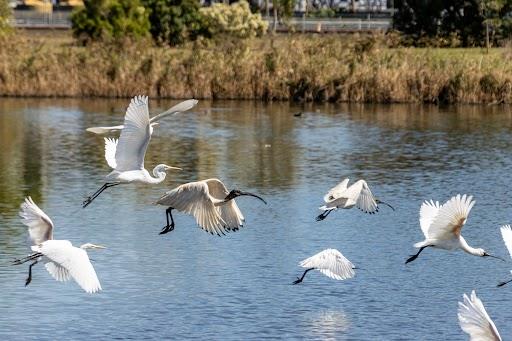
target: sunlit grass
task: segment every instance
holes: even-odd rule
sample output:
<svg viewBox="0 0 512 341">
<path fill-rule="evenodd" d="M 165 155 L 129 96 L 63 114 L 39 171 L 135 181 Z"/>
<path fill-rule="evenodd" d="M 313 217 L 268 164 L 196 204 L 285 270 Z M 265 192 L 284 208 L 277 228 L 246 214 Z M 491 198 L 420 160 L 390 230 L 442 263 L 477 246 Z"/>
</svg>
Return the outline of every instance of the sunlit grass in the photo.
<svg viewBox="0 0 512 341">
<path fill-rule="evenodd" d="M 512 52 L 510 48 L 493 48 L 488 53 L 483 48 L 389 48 L 384 36 L 316 35 L 282 35 L 242 40 L 223 38 L 213 42 L 198 42 L 175 48 L 157 47 L 148 42 L 113 44 L 93 44 L 85 48 L 75 44 L 70 36 L 62 33 L 56 37 L 17 35 L 1 42 L 4 48 L 0 50 L 0 95 L 29 96 L 94 96 L 127 97 L 142 93 L 155 97 L 247 99 L 317 101 L 386 102 L 512 103 Z"/>
</svg>

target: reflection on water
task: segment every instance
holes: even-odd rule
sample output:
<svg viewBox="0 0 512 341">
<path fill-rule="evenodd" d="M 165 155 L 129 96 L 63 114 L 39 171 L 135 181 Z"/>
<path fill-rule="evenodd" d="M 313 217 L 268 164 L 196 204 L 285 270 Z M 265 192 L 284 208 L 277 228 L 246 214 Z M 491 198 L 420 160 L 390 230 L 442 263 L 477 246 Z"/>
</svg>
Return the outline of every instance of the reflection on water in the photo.
<svg viewBox="0 0 512 341">
<path fill-rule="evenodd" d="M 328 311 L 320 311 L 309 315 L 308 319 L 305 323 L 306 327 L 309 331 L 308 338 L 327 340 L 338 340 L 347 339 L 343 336 L 350 326 L 350 321 L 344 312 L 340 311 Z"/>
<path fill-rule="evenodd" d="M 183 167 L 181 172 L 171 171 L 163 184 L 154 187 L 129 185 L 110 188 L 83 211 L 80 206 L 84 196 L 98 188 L 109 170 L 104 159 L 103 138 L 84 131 L 89 126 L 120 124 L 129 100 L 5 99 L 0 100 L 0 230 L 0 339 L 142 339 L 185 338 L 208 339 L 259 339 L 278 336 L 289 339 L 419 339 L 423 340 L 464 339 L 456 319 L 457 300 L 475 288 L 504 335 L 512 335 L 507 308 L 512 302 L 506 291 L 495 290 L 493 285 L 509 272 L 505 263 L 469 258 L 461 253 L 425 252 L 413 266 L 403 266 L 404 259 L 413 251 L 412 244 L 422 238 L 418 223 L 418 210 L 422 200 L 431 198 L 443 201 L 460 191 L 475 195 L 477 202 L 467 223 L 466 239 L 500 256 L 507 257 L 497 227 L 510 221 L 512 209 L 509 193 L 512 164 L 512 110 L 504 106 L 439 107 L 406 105 L 392 106 L 268 103 L 248 102 L 201 102 L 194 110 L 163 120 L 155 130 L 146 158 L 146 169 L 162 163 Z M 95 296 L 84 295 L 75 284 L 57 283 L 39 266 L 29 287 L 23 287 L 27 268 L 7 266 L 9 260 L 26 254 L 26 230 L 17 217 L 20 202 L 29 194 L 51 216 L 56 226 L 55 236 L 80 244 L 88 241 L 109 247 L 91 256 L 105 291 Z M 222 238 L 214 238 L 195 227 L 193 218 L 177 213 L 175 230 L 164 237 L 157 235 L 166 221 L 162 208 L 150 204 L 164 192 L 179 183 L 218 176 L 229 186 L 257 193 L 269 201 L 267 207 L 244 197 L 237 200 L 247 219 L 247 227 Z M 383 210 L 377 215 L 365 215 L 356 210 L 338 212 L 319 224 L 314 221 L 324 193 L 344 176 L 366 179 L 377 196 L 393 205 L 398 211 Z M 352 280 L 339 282 L 313 275 L 298 287 L 290 285 L 299 272 L 298 261 L 328 247 L 338 248 L 363 270 Z M 157 113 L 172 106 L 176 101 L 150 101 L 150 112 Z"/>
</svg>

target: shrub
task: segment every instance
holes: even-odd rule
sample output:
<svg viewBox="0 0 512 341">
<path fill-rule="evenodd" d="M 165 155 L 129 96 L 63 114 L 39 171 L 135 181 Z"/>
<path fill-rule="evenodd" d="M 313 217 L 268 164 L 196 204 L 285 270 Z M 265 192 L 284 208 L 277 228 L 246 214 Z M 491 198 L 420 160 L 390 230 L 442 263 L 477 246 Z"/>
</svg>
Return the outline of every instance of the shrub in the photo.
<svg viewBox="0 0 512 341">
<path fill-rule="evenodd" d="M 144 4 L 149 11 L 149 19 L 151 23 L 150 32 L 156 42 L 161 44 L 165 43 L 171 45 L 177 45 L 189 40 L 194 40 L 201 35 L 207 35 L 207 30 L 203 18 L 199 12 L 200 4 L 198 0 L 143 0 Z"/>
<path fill-rule="evenodd" d="M 209 31 L 212 36 L 226 34 L 238 38 L 247 38 L 264 35 L 268 28 L 268 23 L 262 19 L 261 15 L 251 13 L 249 5 L 247 1 L 243 0 L 242 1 L 229 5 L 222 3 L 213 4 L 211 7 L 201 8 L 200 12 L 204 15 L 207 25 Z"/>
<path fill-rule="evenodd" d="M 9 31 L 11 28 L 8 21 L 11 15 L 11 10 L 10 8 L 7 0 L 0 0 L 0 35 L 4 33 Z"/>
<path fill-rule="evenodd" d="M 84 6 L 73 13 L 71 19 L 73 32 L 74 36 L 84 41 L 91 40 L 104 40 L 128 38 L 140 38 L 148 35 L 150 26 L 147 12 L 139 0 L 84 0 Z"/>
</svg>

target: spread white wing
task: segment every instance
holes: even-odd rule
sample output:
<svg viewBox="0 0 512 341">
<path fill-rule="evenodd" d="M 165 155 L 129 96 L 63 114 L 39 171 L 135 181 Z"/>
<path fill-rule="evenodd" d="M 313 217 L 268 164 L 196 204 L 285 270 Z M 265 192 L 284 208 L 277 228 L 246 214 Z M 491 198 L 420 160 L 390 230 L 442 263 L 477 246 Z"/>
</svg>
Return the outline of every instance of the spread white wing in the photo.
<svg viewBox="0 0 512 341">
<path fill-rule="evenodd" d="M 459 302 L 458 317 L 460 326 L 465 333 L 469 334 L 471 341 L 500 341 L 502 340 L 496 327 L 486 311 L 480 299 L 476 295 L 475 291 L 473 290 L 469 298 L 465 293 L 463 296 L 464 302 Z"/>
<path fill-rule="evenodd" d="M 368 185 L 365 180 L 360 180 L 361 184 L 361 188 L 358 196 L 356 200 L 356 206 L 361 210 L 366 213 L 374 213 L 378 210 L 378 206 L 376 201 Z"/>
<path fill-rule="evenodd" d="M 111 168 L 115 169 L 117 165 L 116 163 L 116 159 L 115 158 L 118 140 L 117 139 L 109 138 L 104 138 L 105 142 L 105 158 L 107 162 L 107 163 Z"/>
<path fill-rule="evenodd" d="M 58 264 L 51 261 L 49 261 L 45 263 L 45 267 L 50 274 L 55 280 L 60 281 L 67 281 L 71 279 L 71 276 L 69 272 L 63 267 Z"/>
<path fill-rule="evenodd" d="M 87 128 L 86 131 L 91 132 L 97 134 L 105 134 L 111 132 L 115 132 L 123 129 L 124 127 L 124 125 L 117 125 L 117 126 L 93 127 Z"/>
<path fill-rule="evenodd" d="M 512 257 L 512 230 L 510 225 L 505 225 L 501 227 L 501 231 L 502 237 L 504 241 L 506 247 L 511 257 Z"/>
<path fill-rule="evenodd" d="M 347 188 L 347 186 L 349 182 L 349 178 L 345 178 L 344 180 L 334 187 L 328 191 L 328 192 L 323 198 L 326 203 L 330 202 L 340 197 L 340 196 Z"/>
<path fill-rule="evenodd" d="M 428 201 L 423 202 L 420 209 L 420 226 L 425 237 L 428 238 L 428 230 L 434 219 L 437 215 L 440 208 L 440 205 L 438 201 L 435 202 L 431 199 L 430 202 Z"/>
<path fill-rule="evenodd" d="M 69 241 L 63 240 L 50 240 L 38 245 L 32 246 L 32 250 L 41 253 L 54 263 L 68 271 L 70 276 L 79 284 L 82 289 L 89 293 L 95 293 L 102 289 L 94 269 L 85 250 L 73 246 Z M 54 273 L 50 272 L 54 278 L 63 274 L 54 276 Z"/>
<path fill-rule="evenodd" d="M 121 134 L 117 145 L 117 149 L 115 154 L 115 158 L 117 165 L 116 170 L 121 171 L 140 170 L 144 170 L 144 158 L 151 136 L 151 129 L 149 119 L 148 104 L 148 100 L 147 96 L 136 96 L 131 101 L 125 115 L 124 127 L 121 131 Z"/>
<path fill-rule="evenodd" d="M 150 119 L 150 122 L 154 122 L 159 120 L 166 116 L 174 114 L 181 112 L 186 111 L 194 107 L 198 102 L 198 101 L 194 99 L 190 99 L 182 102 L 172 107 L 166 111 L 155 116 Z"/>
<path fill-rule="evenodd" d="M 243 224 L 245 219 L 234 199 L 222 205 L 216 207 L 218 212 L 225 224 L 225 228 L 228 230 L 232 230 L 237 231 Z M 204 181 L 206 182 L 209 190 L 209 194 L 218 200 L 223 200 L 229 193 L 228 189 L 225 186 L 220 180 L 216 179 L 209 179 Z"/>
<path fill-rule="evenodd" d="M 438 212 L 428 230 L 428 238 L 433 239 L 448 239 L 460 236 L 461 230 L 466 221 L 470 211 L 475 203 L 471 196 L 463 195 L 463 197 L 459 194 L 452 198 L 439 208 Z"/>
<path fill-rule="evenodd" d="M 208 187 L 205 181 L 199 181 L 197 182 L 192 182 L 181 185 L 170 191 L 160 198 L 156 203 L 165 206 L 171 207 L 181 212 L 193 215 L 201 228 L 210 233 L 220 235 L 226 231 L 226 222 L 222 219 L 211 198 Z"/>
<path fill-rule="evenodd" d="M 31 197 L 27 197 L 21 205 L 19 215 L 22 219 L 22 223 L 27 226 L 32 245 L 36 245 L 41 243 L 47 240 L 53 239 L 53 223 L 49 217 L 35 204 Z"/>
<path fill-rule="evenodd" d="M 333 279 L 342 280 L 354 277 L 355 273 L 353 264 L 336 249 L 326 249 L 311 257 L 306 259 L 299 263 L 299 265 L 305 268 L 313 268 L 318 270 L 325 275 Z"/>
</svg>

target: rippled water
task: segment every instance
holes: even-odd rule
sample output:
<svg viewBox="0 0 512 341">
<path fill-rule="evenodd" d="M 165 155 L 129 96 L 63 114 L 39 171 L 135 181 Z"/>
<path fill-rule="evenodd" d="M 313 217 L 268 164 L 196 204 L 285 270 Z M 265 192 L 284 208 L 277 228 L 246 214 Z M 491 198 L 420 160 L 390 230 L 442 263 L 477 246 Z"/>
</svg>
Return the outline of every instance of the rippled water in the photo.
<svg viewBox="0 0 512 341">
<path fill-rule="evenodd" d="M 161 162 L 185 168 L 182 172 L 171 172 L 163 184 L 152 187 L 128 185 L 111 188 L 85 209 L 79 208 L 83 198 L 98 188 L 109 170 L 104 160 L 102 138 L 85 132 L 86 126 L 120 124 L 128 100 L 25 100 L 1 99 L 0 104 L 0 334 L 1 340 L 177 339 L 184 338 L 229 340 L 276 338 L 338 340 L 466 340 L 457 323 L 457 303 L 464 293 L 476 289 L 504 338 L 512 334 L 511 316 L 512 287 L 496 288 L 497 282 L 510 278 L 511 263 L 428 249 L 414 263 L 404 265 L 414 242 L 422 240 L 418 219 L 419 207 L 423 199 L 445 200 L 458 192 L 473 194 L 477 201 L 463 232 L 470 244 L 509 259 L 499 233 L 499 224 L 512 223 L 510 192 L 512 110 L 507 108 L 474 106 L 451 108 L 415 106 L 296 106 L 242 102 L 201 102 L 195 111 L 164 120 L 154 133 L 146 159 L 148 169 Z M 26 230 L 17 217 L 20 202 L 29 194 L 51 216 L 56 226 L 55 237 L 78 243 L 91 242 L 108 246 L 107 251 L 89 251 L 104 290 L 98 295 L 87 295 L 74 282 L 65 284 L 54 281 L 41 265 L 36 267 L 32 284 L 24 288 L 27 266 L 9 266 L 9 260 L 27 254 Z M 165 223 L 164 209 L 150 204 L 164 192 L 179 183 L 218 176 L 231 187 L 255 192 L 268 200 L 269 206 L 246 197 L 237 200 L 248 222 L 244 228 L 219 239 L 201 231 L 190 216 L 175 214 L 176 230 L 164 236 L 157 235 Z M 325 191 L 345 177 L 366 179 L 377 196 L 395 206 L 396 213 L 384 207 L 375 215 L 366 215 L 356 209 L 333 213 L 324 222 L 314 222 Z M 360 268 L 354 279 L 338 282 L 316 273 L 309 274 L 301 285 L 289 285 L 302 272 L 297 262 L 328 247 L 337 248 Z M 175 101 L 150 102 L 151 113 L 171 106 Z M 302 110 L 302 117 L 292 115 Z"/>
</svg>

